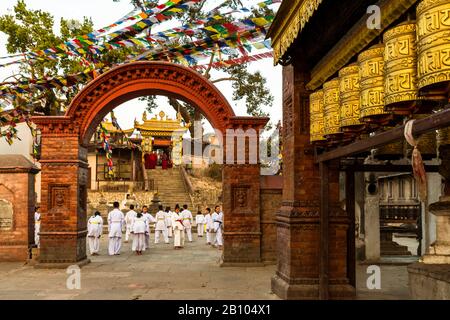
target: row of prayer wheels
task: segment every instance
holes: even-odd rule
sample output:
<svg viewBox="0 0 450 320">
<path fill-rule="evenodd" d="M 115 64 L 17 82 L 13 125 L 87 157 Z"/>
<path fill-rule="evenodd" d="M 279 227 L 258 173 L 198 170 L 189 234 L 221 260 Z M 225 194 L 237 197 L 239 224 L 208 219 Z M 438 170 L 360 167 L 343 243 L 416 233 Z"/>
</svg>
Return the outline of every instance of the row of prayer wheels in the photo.
<svg viewBox="0 0 450 320">
<path fill-rule="evenodd" d="M 367 126 L 373 124 L 385 124 L 387 119 L 394 117 L 408 116 L 414 113 L 431 113 L 433 108 L 437 108 L 448 103 L 450 75 L 450 2 L 446 0 L 422 0 L 417 7 L 417 21 L 404 22 L 384 32 L 383 44 L 378 44 L 359 54 L 357 62 L 342 68 L 339 72 L 338 77 L 324 83 L 323 88 L 310 95 L 311 141 L 317 143 L 339 140 L 347 133 L 359 132 Z"/>
</svg>

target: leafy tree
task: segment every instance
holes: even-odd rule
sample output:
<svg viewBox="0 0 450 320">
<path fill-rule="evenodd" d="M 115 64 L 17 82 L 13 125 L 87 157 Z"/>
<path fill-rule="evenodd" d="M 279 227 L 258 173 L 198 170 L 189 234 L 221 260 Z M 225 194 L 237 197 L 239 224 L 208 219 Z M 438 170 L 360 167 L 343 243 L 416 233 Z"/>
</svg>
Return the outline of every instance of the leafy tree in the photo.
<svg viewBox="0 0 450 320">
<path fill-rule="evenodd" d="M 226 67 L 219 68 L 226 76 L 215 79 L 211 79 L 211 68 L 208 68 L 203 75 L 208 78 L 214 83 L 225 81 L 231 82 L 233 90 L 233 101 L 245 100 L 247 109 L 247 113 L 253 116 L 268 116 L 268 113 L 263 110 L 263 107 L 271 107 L 274 99 L 269 89 L 266 84 L 266 79 L 258 72 L 251 73 L 248 69 L 248 63 Z M 202 116 L 198 113 L 196 107 L 169 97 L 168 102 L 176 111 L 180 111 L 184 120 L 188 122 L 201 120 Z M 196 4 L 187 12 L 179 14 L 177 18 L 184 23 L 182 24 L 191 23 L 198 19 L 206 17 L 209 13 L 204 11 L 204 7 L 208 0 L 203 0 Z M 142 0 L 132 0 L 131 2 L 135 7 L 146 10 L 157 5 L 158 0 L 140 1 Z M 271 9 L 266 7 L 252 10 L 250 17 L 260 17 L 274 14 Z M 221 6 L 221 8 L 235 9 L 242 6 L 241 0 L 227 0 Z M 144 101 L 147 101 L 148 105 L 147 110 L 151 113 L 157 106 L 154 96 L 140 98 Z M 216 24 L 232 20 L 231 16 L 225 16 L 222 21 L 214 21 L 209 24 Z M 182 43 L 192 40 L 188 35 L 177 40 Z M 211 63 L 215 57 L 215 53 L 211 54 Z M 122 0 L 112 0 L 117 2 Z M 151 29 L 147 32 L 151 33 Z"/>
<path fill-rule="evenodd" d="M 78 36 L 84 35 L 93 31 L 93 23 L 91 19 L 86 17 L 81 21 L 61 19 L 59 35 L 55 34 L 55 23 L 54 18 L 50 13 L 39 10 L 32 10 L 27 7 L 24 0 L 18 0 L 14 8 L 14 13 L 0 16 L 0 31 L 8 36 L 6 47 L 9 54 L 33 52 L 54 47 Z M 35 80 L 47 77 L 53 77 L 59 74 L 75 74 L 85 70 L 86 66 L 80 63 L 82 59 L 92 62 L 93 58 L 87 53 L 76 57 L 62 56 L 58 59 L 54 60 L 44 58 L 36 60 L 25 60 L 19 65 L 20 74 L 12 76 L 17 82 L 29 79 Z M 21 103 L 25 102 L 31 111 L 51 115 L 56 115 L 64 112 L 71 100 L 85 84 L 80 83 L 72 88 L 51 89 L 20 96 Z M 97 66 L 107 65 L 124 59 L 130 49 L 114 50 L 98 58 Z"/>
</svg>

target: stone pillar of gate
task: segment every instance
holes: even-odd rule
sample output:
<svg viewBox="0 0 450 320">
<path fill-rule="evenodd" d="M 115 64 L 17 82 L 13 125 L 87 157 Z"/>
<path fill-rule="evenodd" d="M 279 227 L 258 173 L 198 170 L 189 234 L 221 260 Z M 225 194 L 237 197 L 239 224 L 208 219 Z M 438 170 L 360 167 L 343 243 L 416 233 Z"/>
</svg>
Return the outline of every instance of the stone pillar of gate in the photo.
<svg viewBox="0 0 450 320">
<path fill-rule="evenodd" d="M 35 267 L 42 268 L 65 268 L 71 265 L 83 265 L 89 262 L 86 255 L 86 231 L 87 214 L 86 210 L 88 175 L 87 150 L 79 145 L 79 135 L 73 124 L 68 121 L 39 118 L 33 120 L 41 130 L 42 134 L 41 157 L 41 224 L 40 241 L 41 245 L 39 262 Z"/>
<path fill-rule="evenodd" d="M 309 123 L 309 96 L 311 92 L 305 88 L 309 80 L 309 73 L 303 72 L 296 66 L 291 65 L 283 67 L 283 195 L 282 207 L 277 213 L 277 247 L 278 261 L 276 273 L 272 279 L 272 291 L 283 299 L 319 299 L 319 272 L 321 247 L 320 218 L 320 205 L 321 183 L 319 168 L 314 159 L 314 149 L 310 142 Z M 329 232 L 327 278 L 330 298 L 338 298 L 353 295 L 355 291 L 348 284 L 346 254 L 346 234 L 348 226 L 348 220 L 339 207 L 339 177 L 337 169 L 331 165 L 329 169 L 329 191 L 328 195 L 329 211 L 328 228 Z"/>
<path fill-rule="evenodd" d="M 224 149 L 223 184 L 224 239 L 224 245 L 221 266 L 225 267 L 232 266 L 252 266 L 261 264 L 261 238 L 260 215 L 260 175 L 259 152 L 259 130 L 265 126 L 269 119 L 262 118 L 236 117 L 231 120 L 229 129 L 224 134 L 223 141 Z"/>
</svg>

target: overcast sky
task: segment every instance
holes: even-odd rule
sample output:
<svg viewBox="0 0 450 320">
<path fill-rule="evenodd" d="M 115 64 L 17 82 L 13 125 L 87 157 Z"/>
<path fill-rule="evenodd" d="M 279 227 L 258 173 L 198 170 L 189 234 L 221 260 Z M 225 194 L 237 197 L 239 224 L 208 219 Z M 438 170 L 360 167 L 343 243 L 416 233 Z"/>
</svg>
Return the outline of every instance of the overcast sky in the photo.
<svg viewBox="0 0 450 320">
<path fill-rule="evenodd" d="M 116 21 L 133 9 L 128 0 L 123 0 L 117 3 L 112 0 L 79 0 L 75 1 L 55 0 L 26 0 L 27 6 L 33 9 L 40 9 L 49 12 L 54 16 L 56 24 L 56 29 L 59 29 L 58 23 L 61 17 L 81 20 L 84 16 L 91 17 L 94 23 L 94 28 L 97 29 L 108 25 Z M 259 70 L 268 80 L 268 85 L 275 99 L 272 109 L 266 109 L 270 114 L 273 123 L 277 123 L 281 118 L 282 113 L 281 110 L 282 103 L 281 96 L 282 92 L 281 85 L 281 66 L 273 67 L 273 60 L 269 58 L 257 62 L 253 62 L 250 66 L 250 71 L 255 71 Z M 115 113 L 122 128 L 128 128 L 133 126 L 133 120 L 136 118 L 140 119 L 145 108 L 145 104 L 136 100 L 131 100 L 116 108 Z M 247 115 L 244 101 L 236 102 L 232 101 L 232 90 L 230 82 L 222 82 L 217 85 L 224 95 L 229 101 L 237 115 Z M 17 0 L 0 0 L 0 15 L 11 12 Z M 0 33 L 0 56 L 7 56 L 6 47 L 7 37 L 2 33 Z M 159 99 L 161 106 L 155 113 L 159 113 L 160 109 L 173 117 L 175 113 L 172 108 L 165 106 L 165 99 Z M 0 68 L 0 82 L 14 72 L 14 68 Z M 256 4 L 262 0 L 245 0 L 246 4 Z M 209 0 L 211 6 L 213 6 L 223 1 Z M 213 73 L 212 78 L 216 78 L 220 76 Z M 159 2 L 164 4 L 163 0 Z"/>
</svg>

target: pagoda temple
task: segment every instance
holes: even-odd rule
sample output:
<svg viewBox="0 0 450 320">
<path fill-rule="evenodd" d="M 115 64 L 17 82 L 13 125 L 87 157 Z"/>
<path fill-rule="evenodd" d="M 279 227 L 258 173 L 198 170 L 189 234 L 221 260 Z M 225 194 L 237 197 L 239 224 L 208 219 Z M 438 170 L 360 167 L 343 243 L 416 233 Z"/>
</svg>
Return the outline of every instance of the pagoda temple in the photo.
<svg viewBox="0 0 450 320">
<path fill-rule="evenodd" d="M 103 121 L 102 126 L 109 136 L 109 142 L 112 148 L 112 158 L 114 166 L 114 176 L 108 174 L 107 158 L 103 149 L 100 128 L 90 141 L 88 158 L 90 166 L 90 173 L 91 189 L 98 190 L 107 185 L 111 186 L 111 182 L 122 182 L 126 189 L 131 182 L 134 188 L 143 189 L 147 178 L 147 170 L 159 168 L 168 169 L 181 164 L 182 146 L 182 140 L 190 125 L 184 123 L 180 113 L 178 113 L 176 119 L 171 119 L 162 111 L 157 115 L 149 118 L 147 111 L 143 113 L 141 122 L 135 120 L 133 128 L 123 130 L 117 127 L 110 121 Z"/>
</svg>

